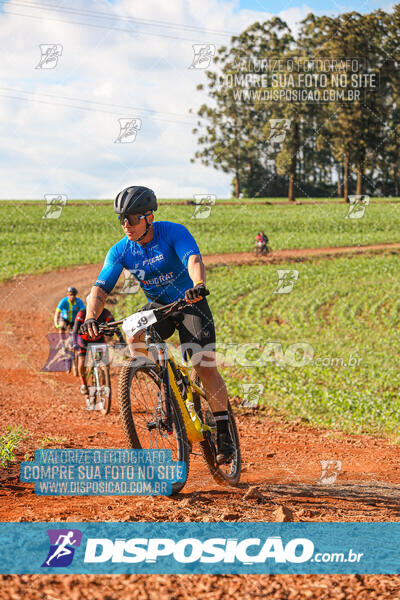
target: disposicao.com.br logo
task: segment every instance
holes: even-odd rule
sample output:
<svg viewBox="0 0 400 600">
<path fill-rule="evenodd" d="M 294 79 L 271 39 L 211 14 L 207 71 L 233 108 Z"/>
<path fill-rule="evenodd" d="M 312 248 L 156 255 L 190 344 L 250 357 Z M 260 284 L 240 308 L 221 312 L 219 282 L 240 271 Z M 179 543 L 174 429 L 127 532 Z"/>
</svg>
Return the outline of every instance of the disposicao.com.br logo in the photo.
<svg viewBox="0 0 400 600">
<path fill-rule="evenodd" d="M 314 562 L 358 562 L 363 554 L 349 550 L 347 557 L 342 552 L 330 553 L 316 553 L 314 558 L 314 544 L 309 538 L 294 538 L 284 544 L 280 536 L 272 536 L 263 540 L 259 538 L 249 538 L 241 540 L 234 538 L 210 538 L 203 540 L 196 538 L 184 538 L 177 541 L 170 538 L 118 538 L 114 540 L 106 538 L 88 538 L 84 558 L 84 563 L 104 563 L 108 561 L 115 563 L 155 563 L 160 559 L 167 557 L 174 559 L 178 563 L 233 563 L 237 561 L 246 565 L 265 563 L 269 558 L 277 563 L 303 563 L 309 561 Z"/>
</svg>

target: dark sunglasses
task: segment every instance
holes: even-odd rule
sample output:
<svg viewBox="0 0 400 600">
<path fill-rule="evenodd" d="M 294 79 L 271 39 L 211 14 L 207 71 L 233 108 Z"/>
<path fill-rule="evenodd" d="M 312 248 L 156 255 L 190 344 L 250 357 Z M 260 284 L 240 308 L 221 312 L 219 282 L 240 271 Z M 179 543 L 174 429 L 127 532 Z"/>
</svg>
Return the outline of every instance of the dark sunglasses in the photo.
<svg viewBox="0 0 400 600">
<path fill-rule="evenodd" d="M 148 216 L 149 216 L 153 213 L 149 212 L 142 215 L 134 214 L 123 214 L 119 215 L 119 219 L 123 227 L 125 224 L 125 220 L 127 220 L 130 226 L 135 226 L 139 224 L 141 220 Z"/>
</svg>

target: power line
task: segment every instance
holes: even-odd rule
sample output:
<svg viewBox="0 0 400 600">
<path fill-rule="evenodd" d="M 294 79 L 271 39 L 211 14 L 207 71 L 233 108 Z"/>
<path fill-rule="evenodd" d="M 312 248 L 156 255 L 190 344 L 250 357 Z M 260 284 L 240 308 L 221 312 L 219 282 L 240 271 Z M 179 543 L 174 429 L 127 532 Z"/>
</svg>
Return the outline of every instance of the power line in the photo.
<svg viewBox="0 0 400 600">
<path fill-rule="evenodd" d="M 132 34 L 165 38 L 174 40 L 175 41 L 188 41 L 192 43 L 203 43 L 203 41 L 192 38 L 188 38 L 160 33 L 136 30 L 132 31 L 132 29 L 125 29 L 117 27 L 84 22 L 80 22 L 69 20 L 50 17 L 46 15 L 39 16 L 22 13 L 18 13 L 11 11 L 7 9 L 7 10 L 4 14 L 29 18 L 42 21 L 45 20 L 62 23 L 71 24 L 82 25 L 82 26 L 128 33 Z"/>
<path fill-rule="evenodd" d="M 30 102 L 34 102 L 54 106 L 59 106 L 92 112 L 97 112 L 114 115 L 119 114 L 114 111 L 109 111 L 105 110 L 75 105 L 70 105 L 63 103 L 58 102 L 56 103 L 38 99 L 36 98 L 31 98 L 16 96 L 8 95 L 0 93 L 0 97 Z M 188 122 L 175 120 L 165 119 L 159 117 L 153 116 L 152 119 L 157 121 L 178 124 L 193 126 L 193 122 Z"/>
<path fill-rule="evenodd" d="M 47 97 L 75 102 L 79 102 L 89 104 L 94 104 L 106 107 L 121 108 L 136 111 L 148 112 L 154 114 L 161 114 L 173 116 L 180 118 L 191 118 L 190 114 L 187 115 L 165 111 L 158 111 L 158 110 L 132 106 L 128 105 L 122 105 L 97 101 L 82 99 L 84 98 L 76 98 L 69 96 L 37 92 L 33 92 L 25 90 L 14 88 L 0 86 L 0 90 L 7 92 L 13 92 L 32 95 L 35 96 L 40 96 Z M 117 112 L 111 113 L 109 114 L 117 114 Z"/>
<path fill-rule="evenodd" d="M 21 0 L 14 0 L 10 6 L 21 6 L 74 14 L 85 16 L 90 16 L 96 18 L 102 18 L 118 20 L 124 22 L 130 22 L 136 24 L 141 24 L 151 26 L 177 29 L 185 31 L 194 31 L 202 33 L 226 36 L 238 35 L 235 32 L 209 29 L 202 27 L 169 22 L 162 20 L 146 19 L 138 17 L 133 17 L 117 15 L 111 13 L 73 8 L 64 7 L 42 2 L 28 2 Z M 5 0 L 0 0 L 0 3 L 7 5 Z"/>
<path fill-rule="evenodd" d="M 62 23 L 71 24 L 82 25 L 86 27 L 90 27 L 100 29 L 104 29 L 122 32 L 133 33 L 139 35 L 151 36 L 167 38 L 172 39 L 175 41 L 188 41 L 193 43 L 195 40 L 188 38 L 172 36 L 158 33 L 136 31 L 132 32 L 132 30 L 128 29 L 123 29 L 109 26 L 92 24 L 73 21 L 62 19 L 51 18 L 47 16 L 39 16 L 17 13 L 7 10 L 6 14 L 23 17 L 29 18 L 42 21 L 45 20 Z"/>
</svg>

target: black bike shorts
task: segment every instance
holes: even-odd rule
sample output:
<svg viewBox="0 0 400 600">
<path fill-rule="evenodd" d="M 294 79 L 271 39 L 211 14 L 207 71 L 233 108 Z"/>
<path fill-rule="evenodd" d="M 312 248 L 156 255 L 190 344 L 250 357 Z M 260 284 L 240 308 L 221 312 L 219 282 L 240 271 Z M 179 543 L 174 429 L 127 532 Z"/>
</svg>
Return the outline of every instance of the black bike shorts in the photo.
<svg viewBox="0 0 400 600">
<path fill-rule="evenodd" d="M 200 351 L 207 350 L 215 352 L 215 330 L 213 318 L 207 301 L 204 297 L 202 300 L 186 306 L 180 311 L 164 320 L 157 322 L 153 327 L 163 340 L 169 338 L 177 328 L 179 334 L 180 342 L 182 349 L 187 351 L 189 358 Z M 148 310 L 163 306 L 162 304 L 155 302 L 150 302 L 139 310 Z"/>
<path fill-rule="evenodd" d="M 67 320 L 61 318 L 59 322 L 60 328 L 63 332 L 64 331 L 68 328 L 72 328 L 73 324 L 73 323 Z"/>
</svg>

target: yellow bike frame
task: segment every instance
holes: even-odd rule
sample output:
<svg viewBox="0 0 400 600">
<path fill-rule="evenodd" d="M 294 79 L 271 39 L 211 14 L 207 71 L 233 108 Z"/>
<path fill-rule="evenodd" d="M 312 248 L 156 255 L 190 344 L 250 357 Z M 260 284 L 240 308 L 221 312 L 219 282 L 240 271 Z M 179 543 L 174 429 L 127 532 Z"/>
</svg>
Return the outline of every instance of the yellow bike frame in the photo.
<svg viewBox="0 0 400 600">
<path fill-rule="evenodd" d="M 168 372 L 171 388 L 177 400 L 181 410 L 187 434 L 188 440 L 191 442 L 200 442 L 204 440 L 204 432 L 208 430 L 211 431 L 213 430 L 207 425 L 203 423 L 194 408 L 193 395 L 193 391 L 197 392 L 200 396 L 205 397 L 203 390 L 190 380 L 189 373 L 189 367 L 178 365 L 172 356 L 169 356 L 169 360 L 172 361 L 177 372 L 181 372 L 189 381 L 189 385 L 185 384 L 187 395 L 186 401 L 183 399 L 175 378 L 173 370 L 169 361 L 168 364 Z"/>
</svg>

